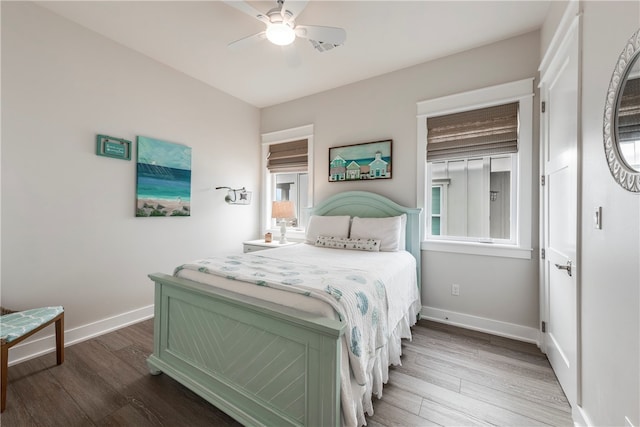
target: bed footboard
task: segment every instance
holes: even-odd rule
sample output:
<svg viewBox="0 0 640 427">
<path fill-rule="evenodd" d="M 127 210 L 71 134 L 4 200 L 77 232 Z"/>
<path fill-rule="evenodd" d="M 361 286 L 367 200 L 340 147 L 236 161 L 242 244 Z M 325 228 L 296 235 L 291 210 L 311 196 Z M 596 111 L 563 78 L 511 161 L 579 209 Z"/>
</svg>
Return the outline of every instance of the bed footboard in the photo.
<svg viewBox="0 0 640 427">
<path fill-rule="evenodd" d="M 163 274 L 153 274 L 149 276 L 155 283 L 154 351 L 147 361 L 151 374 L 165 373 L 245 425 L 292 426 L 336 426 L 340 424 L 340 340 L 346 326 L 340 321 L 313 316 L 255 299 L 240 298 L 232 293 L 188 280 Z"/>
</svg>

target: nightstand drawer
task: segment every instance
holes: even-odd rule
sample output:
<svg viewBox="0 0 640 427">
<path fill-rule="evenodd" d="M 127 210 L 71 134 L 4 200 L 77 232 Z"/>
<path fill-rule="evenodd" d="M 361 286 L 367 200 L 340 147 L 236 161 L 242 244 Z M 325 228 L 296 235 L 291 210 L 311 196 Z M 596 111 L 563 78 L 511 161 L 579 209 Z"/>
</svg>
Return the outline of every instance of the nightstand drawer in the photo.
<svg viewBox="0 0 640 427">
<path fill-rule="evenodd" d="M 243 249 L 244 253 L 248 253 L 263 250 L 270 249 L 270 247 L 265 246 L 261 246 L 245 243 L 243 245 Z"/>
</svg>

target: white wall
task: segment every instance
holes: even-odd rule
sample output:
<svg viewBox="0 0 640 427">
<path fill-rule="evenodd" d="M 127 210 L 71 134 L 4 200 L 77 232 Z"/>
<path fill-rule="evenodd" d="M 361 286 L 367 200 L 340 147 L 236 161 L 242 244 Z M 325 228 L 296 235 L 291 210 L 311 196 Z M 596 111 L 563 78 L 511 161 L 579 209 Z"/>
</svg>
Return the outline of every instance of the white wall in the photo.
<svg viewBox="0 0 640 427">
<path fill-rule="evenodd" d="M 48 305 L 65 305 L 67 341 L 150 313 L 154 288 L 146 274 L 154 272 L 170 273 L 179 263 L 218 252 L 242 250 L 241 241 L 258 236 L 258 202 L 248 206 L 231 206 L 224 203 L 225 191 L 214 191 L 213 186 L 245 186 L 252 191 L 259 191 L 259 110 L 28 2 L 2 2 L 2 266 L 2 305 L 18 309 Z M 130 162 L 95 155 L 95 134 L 105 134 L 134 141 L 138 134 L 192 146 L 191 216 L 182 218 L 135 218 L 136 171 L 135 148 Z M 104 320 L 133 310 L 129 316 Z M 21 353 L 17 348 L 11 351 L 14 359 Z"/>
<path fill-rule="evenodd" d="M 583 8 L 582 109 L 583 152 L 582 255 L 582 405 L 587 421 L 593 425 L 625 425 L 625 416 L 636 426 L 640 425 L 640 195 L 628 192 L 617 185 L 611 176 L 604 156 L 603 139 L 603 118 L 606 93 L 619 55 L 633 33 L 640 28 L 640 2 L 586 1 L 581 3 Z M 598 206 L 602 206 L 603 227 L 600 231 L 593 228 L 593 211 Z"/>
<path fill-rule="evenodd" d="M 316 202 L 336 193 L 349 190 L 376 191 L 404 205 L 416 206 L 416 167 L 416 103 L 424 100 L 537 76 L 540 32 L 534 32 L 522 36 L 440 59 L 315 95 L 264 109 L 261 115 L 261 132 L 269 132 L 314 123 L 314 156 L 316 176 L 314 194 Z M 538 336 L 538 262 L 535 250 L 531 261 L 423 251 L 423 287 L 422 298 L 423 306 L 433 308 L 436 316 L 450 316 L 460 322 L 473 322 L 505 331 L 514 329 Z M 380 181 L 328 183 L 328 147 L 378 140 L 393 138 L 393 179 Z M 537 236 L 538 189 L 534 179 L 533 203 L 534 211 L 532 236 Z M 461 284 L 460 297 L 451 296 L 451 283 Z M 537 133 L 534 137 L 534 153 L 538 151 Z M 538 169 L 538 158 L 534 155 L 533 170 Z M 476 268 L 466 268 L 468 261 Z M 534 130 L 538 128 L 536 112 Z M 467 316 L 455 316 L 456 311 Z"/>
</svg>

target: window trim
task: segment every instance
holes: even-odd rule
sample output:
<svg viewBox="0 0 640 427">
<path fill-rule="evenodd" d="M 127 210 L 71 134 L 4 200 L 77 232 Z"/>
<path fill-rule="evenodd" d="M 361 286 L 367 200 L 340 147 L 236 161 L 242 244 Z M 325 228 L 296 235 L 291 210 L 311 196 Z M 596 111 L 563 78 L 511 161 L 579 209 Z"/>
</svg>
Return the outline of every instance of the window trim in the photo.
<svg viewBox="0 0 640 427">
<path fill-rule="evenodd" d="M 519 102 L 520 115 L 519 150 L 516 179 L 517 187 L 517 200 L 513 201 L 517 209 L 517 228 L 515 236 L 515 244 L 502 244 L 456 240 L 433 239 L 428 237 L 428 218 L 423 218 L 424 223 L 421 250 L 461 253 L 515 258 L 530 259 L 532 251 L 532 215 L 533 113 L 534 79 L 528 78 L 522 80 L 423 101 L 417 102 L 417 206 L 423 206 L 425 212 L 431 212 L 431 203 L 430 194 L 431 183 L 427 173 L 427 164 L 425 157 L 427 142 L 427 130 L 426 121 L 428 117 L 459 112 L 512 102 Z"/>
<path fill-rule="evenodd" d="M 307 139 L 308 149 L 308 161 L 307 165 L 308 183 L 308 199 L 312 207 L 314 202 L 313 192 L 314 186 L 313 137 L 314 125 L 311 124 L 293 128 L 261 134 L 261 141 L 262 146 L 261 153 L 262 181 L 262 192 L 260 200 L 260 207 L 261 227 L 262 233 L 271 232 L 279 236 L 280 232 L 280 227 L 274 228 L 270 227 L 271 221 L 271 201 L 273 198 L 271 192 L 272 185 L 270 172 L 267 168 L 267 156 L 269 152 L 269 145 L 283 143 L 303 139 Z M 287 237 L 297 240 L 305 238 L 305 233 L 304 226 L 293 229 L 287 229 Z"/>
<path fill-rule="evenodd" d="M 448 188 L 450 181 L 449 179 L 436 179 L 434 184 L 432 181 L 432 187 L 436 186 L 440 187 L 440 213 L 438 216 L 440 219 L 440 235 L 442 235 L 443 229 L 446 234 L 447 226 L 447 212 L 448 192 Z M 430 210 L 429 215 L 433 218 L 434 214 Z M 432 192 L 430 191 L 428 196 L 432 197 Z M 425 233 L 429 233 L 429 231 L 425 229 Z M 428 206 L 432 209 L 432 205 Z"/>
</svg>

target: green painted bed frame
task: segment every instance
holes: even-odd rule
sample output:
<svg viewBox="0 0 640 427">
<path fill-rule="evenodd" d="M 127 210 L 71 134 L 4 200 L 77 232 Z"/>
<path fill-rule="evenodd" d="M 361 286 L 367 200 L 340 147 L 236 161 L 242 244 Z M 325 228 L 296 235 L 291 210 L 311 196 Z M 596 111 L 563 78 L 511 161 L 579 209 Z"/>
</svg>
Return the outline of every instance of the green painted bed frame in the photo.
<svg viewBox="0 0 640 427">
<path fill-rule="evenodd" d="M 341 340 L 345 327 L 343 322 L 308 314 L 257 299 L 249 298 L 182 278 L 156 273 L 149 276 L 155 283 L 154 353 L 146 360 L 150 371 L 154 375 L 165 373 L 243 424 L 273 426 L 340 426 L 340 378 Z M 310 210 L 311 215 L 347 215 L 365 217 L 386 217 L 407 214 L 406 249 L 416 257 L 418 283 L 420 287 L 420 209 L 403 207 L 382 196 L 367 192 L 353 191 L 334 195 Z"/>
</svg>

